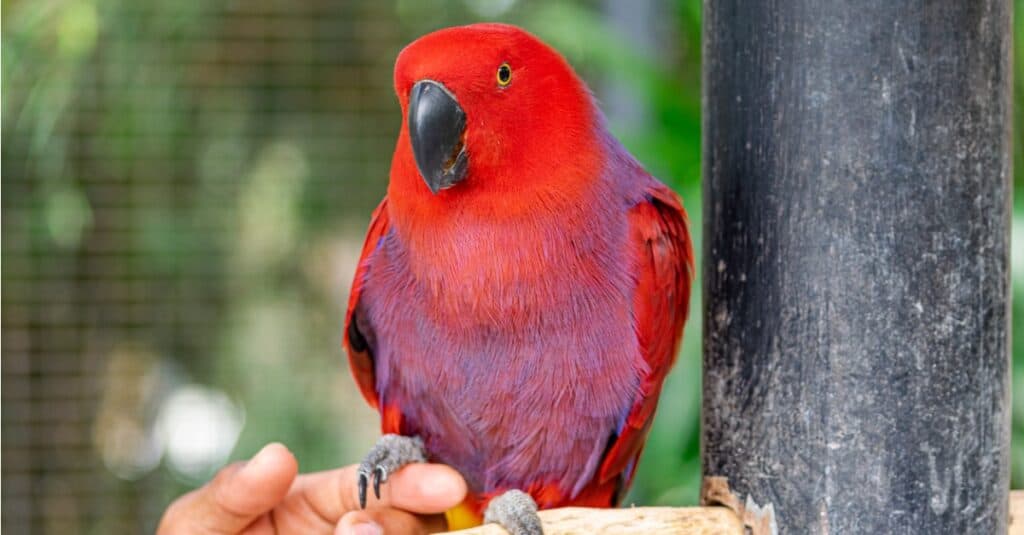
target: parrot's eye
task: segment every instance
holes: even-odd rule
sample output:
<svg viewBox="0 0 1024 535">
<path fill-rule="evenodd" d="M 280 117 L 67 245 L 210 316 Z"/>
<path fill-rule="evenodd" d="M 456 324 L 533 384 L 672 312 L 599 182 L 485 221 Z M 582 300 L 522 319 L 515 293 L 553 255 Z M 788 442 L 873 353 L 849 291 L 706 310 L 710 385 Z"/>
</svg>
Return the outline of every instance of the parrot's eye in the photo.
<svg viewBox="0 0 1024 535">
<path fill-rule="evenodd" d="M 511 81 L 512 73 L 510 66 L 506 63 L 501 64 L 497 71 L 497 81 L 499 86 L 503 87 L 508 86 Z"/>
</svg>

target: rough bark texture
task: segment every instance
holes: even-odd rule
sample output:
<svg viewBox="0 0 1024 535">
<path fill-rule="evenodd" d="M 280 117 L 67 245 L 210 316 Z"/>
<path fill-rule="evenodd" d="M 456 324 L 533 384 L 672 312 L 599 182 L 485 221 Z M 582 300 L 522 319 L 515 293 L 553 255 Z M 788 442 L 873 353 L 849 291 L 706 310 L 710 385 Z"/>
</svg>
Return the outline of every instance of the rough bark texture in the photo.
<svg viewBox="0 0 1024 535">
<path fill-rule="evenodd" d="M 704 475 L 723 477 L 739 503 L 763 516 L 772 529 L 787 533 L 1006 533 L 1009 471 L 1008 261 L 1010 205 L 1010 3 L 1006 0 L 831 0 L 707 1 L 704 6 L 705 324 Z"/>
</svg>

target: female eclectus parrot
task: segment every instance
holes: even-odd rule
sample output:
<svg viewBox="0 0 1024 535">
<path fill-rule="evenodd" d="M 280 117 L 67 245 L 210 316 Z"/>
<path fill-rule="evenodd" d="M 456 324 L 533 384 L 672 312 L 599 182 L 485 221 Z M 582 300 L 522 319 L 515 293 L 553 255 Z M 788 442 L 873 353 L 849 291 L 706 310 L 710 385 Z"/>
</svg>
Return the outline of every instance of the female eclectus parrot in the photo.
<svg viewBox="0 0 1024 535">
<path fill-rule="evenodd" d="M 444 29 L 415 40 L 398 55 L 393 80 L 403 115 L 386 197 L 374 212 L 350 295 L 344 338 L 356 382 L 367 401 L 381 412 L 383 436 L 361 464 L 359 486 L 364 504 L 368 481 L 379 495 L 379 485 L 404 464 L 429 460 L 451 465 L 465 477 L 471 493 L 464 504 L 448 514 L 451 527 L 469 522 L 498 522 L 515 535 L 542 533 L 536 510 L 569 505 L 614 507 L 628 488 L 653 417 L 661 386 L 674 360 L 686 315 L 693 270 L 693 253 L 684 210 L 676 194 L 647 173 L 610 133 L 591 93 L 560 54 L 520 28 L 492 23 Z"/>
</svg>

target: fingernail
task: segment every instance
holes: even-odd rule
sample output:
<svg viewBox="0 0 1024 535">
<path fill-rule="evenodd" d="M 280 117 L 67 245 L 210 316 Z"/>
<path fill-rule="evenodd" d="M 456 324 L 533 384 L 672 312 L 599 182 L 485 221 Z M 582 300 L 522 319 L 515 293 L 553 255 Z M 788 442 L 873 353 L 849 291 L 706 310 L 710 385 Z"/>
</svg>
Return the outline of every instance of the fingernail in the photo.
<svg viewBox="0 0 1024 535">
<path fill-rule="evenodd" d="M 371 521 L 353 525 L 351 533 L 354 535 L 383 535 L 383 528 L 379 525 Z"/>
<path fill-rule="evenodd" d="M 270 460 L 272 456 L 269 450 L 276 445 L 272 443 L 265 446 L 247 462 L 243 470 L 247 472 L 259 472 Z"/>
<path fill-rule="evenodd" d="M 441 473 L 429 478 L 423 478 L 419 484 L 421 494 L 425 497 L 438 497 L 445 498 L 450 497 L 460 492 L 462 485 L 458 478 L 449 473 Z"/>
</svg>

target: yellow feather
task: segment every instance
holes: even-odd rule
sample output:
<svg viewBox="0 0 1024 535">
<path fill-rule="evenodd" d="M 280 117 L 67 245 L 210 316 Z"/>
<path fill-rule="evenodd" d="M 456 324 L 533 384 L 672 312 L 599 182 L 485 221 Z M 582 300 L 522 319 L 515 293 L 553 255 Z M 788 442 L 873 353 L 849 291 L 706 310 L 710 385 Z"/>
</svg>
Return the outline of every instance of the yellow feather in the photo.
<svg viewBox="0 0 1024 535">
<path fill-rule="evenodd" d="M 482 517 L 474 512 L 473 509 L 465 504 L 461 504 L 445 512 L 446 519 L 448 524 L 448 531 L 454 531 L 474 527 L 482 524 Z"/>
</svg>

